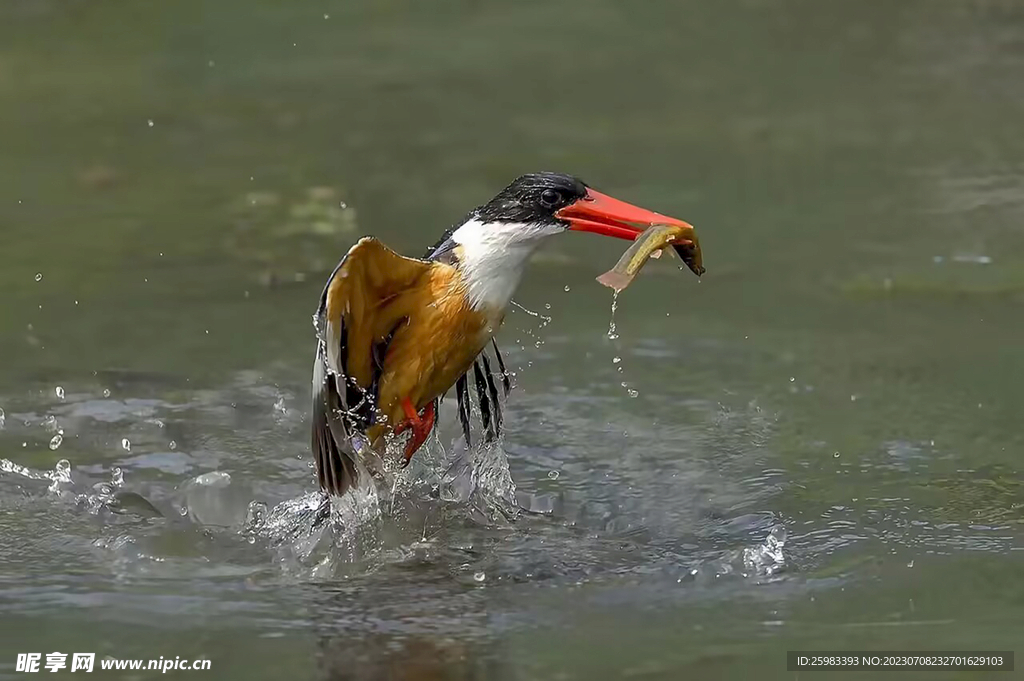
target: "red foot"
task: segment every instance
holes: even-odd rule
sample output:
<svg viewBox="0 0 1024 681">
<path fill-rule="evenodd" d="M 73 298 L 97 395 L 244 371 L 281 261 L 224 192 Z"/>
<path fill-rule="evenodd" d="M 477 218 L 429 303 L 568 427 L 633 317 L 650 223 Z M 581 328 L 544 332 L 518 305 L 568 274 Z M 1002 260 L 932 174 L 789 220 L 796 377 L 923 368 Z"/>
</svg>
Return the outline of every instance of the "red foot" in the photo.
<svg viewBox="0 0 1024 681">
<path fill-rule="evenodd" d="M 407 466 L 415 452 L 424 444 L 435 423 L 435 409 L 433 400 L 426 406 L 421 414 L 417 414 L 409 398 L 405 397 L 400 401 L 407 418 L 394 429 L 394 433 L 398 435 L 410 428 L 412 429 L 412 437 L 405 448 L 403 468 Z"/>
</svg>

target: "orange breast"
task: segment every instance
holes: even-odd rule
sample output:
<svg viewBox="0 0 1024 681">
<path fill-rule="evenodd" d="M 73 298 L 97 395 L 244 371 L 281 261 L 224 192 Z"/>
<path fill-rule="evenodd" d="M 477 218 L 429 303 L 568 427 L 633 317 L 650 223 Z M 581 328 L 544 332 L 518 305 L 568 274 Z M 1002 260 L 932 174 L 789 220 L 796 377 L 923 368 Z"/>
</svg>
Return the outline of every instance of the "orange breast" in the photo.
<svg viewBox="0 0 1024 681">
<path fill-rule="evenodd" d="M 395 333 L 384 359 L 378 394 L 378 410 L 386 419 L 386 425 L 376 426 L 368 434 L 374 442 L 405 418 L 400 404 L 403 397 L 408 397 L 418 411 L 448 390 L 462 374 L 466 372 L 501 324 L 501 315 L 474 310 L 469 304 L 459 271 L 449 265 L 434 263 L 424 284 L 411 289 L 389 303 L 401 309 L 409 320 Z"/>
</svg>

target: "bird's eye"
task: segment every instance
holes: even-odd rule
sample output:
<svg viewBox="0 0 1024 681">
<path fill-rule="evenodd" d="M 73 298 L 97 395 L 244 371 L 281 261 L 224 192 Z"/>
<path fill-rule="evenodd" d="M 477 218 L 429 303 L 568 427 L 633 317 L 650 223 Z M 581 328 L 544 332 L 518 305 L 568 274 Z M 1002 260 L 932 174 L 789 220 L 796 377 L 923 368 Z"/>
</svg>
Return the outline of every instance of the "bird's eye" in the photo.
<svg viewBox="0 0 1024 681">
<path fill-rule="evenodd" d="M 551 207 L 559 203 L 561 199 L 560 195 L 556 190 L 547 189 L 542 192 L 540 198 L 542 203 L 546 206 Z"/>
</svg>

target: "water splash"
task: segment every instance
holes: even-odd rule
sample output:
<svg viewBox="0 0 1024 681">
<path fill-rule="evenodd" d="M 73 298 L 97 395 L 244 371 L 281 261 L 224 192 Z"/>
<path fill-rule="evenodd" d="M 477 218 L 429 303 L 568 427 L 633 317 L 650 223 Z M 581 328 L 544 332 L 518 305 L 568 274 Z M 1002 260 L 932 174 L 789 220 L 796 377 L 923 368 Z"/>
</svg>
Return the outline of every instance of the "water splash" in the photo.
<svg viewBox="0 0 1024 681">
<path fill-rule="evenodd" d="M 62 401 L 65 399 L 65 391 L 63 387 L 59 385 L 55 387 L 55 393 L 57 398 Z"/>
<path fill-rule="evenodd" d="M 49 473 L 47 477 L 52 481 L 48 489 L 49 493 L 58 494 L 66 490 L 64 489 L 72 485 L 71 468 L 70 462 L 66 459 L 61 459 L 56 464 L 54 470 Z"/>
<path fill-rule="evenodd" d="M 204 526 L 233 528 L 243 531 L 246 526 L 251 496 L 250 492 L 234 481 L 229 473 L 219 471 L 212 471 L 195 477 L 187 481 L 179 487 L 179 495 L 176 502 L 180 513 L 196 523 Z"/>
<path fill-rule="evenodd" d="M 52 437 L 49 443 L 49 449 L 54 451 L 58 449 L 61 445 L 63 440 L 63 431 L 60 431 Z"/>
<path fill-rule="evenodd" d="M 131 450 L 131 443 L 129 439 L 127 438 L 123 438 L 121 442 L 121 446 L 125 451 L 130 452 Z"/>
<path fill-rule="evenodd" d="M 768 534 L 764 542 L 756 547 L 743 549 L 743 561 L 746 568 L 752 573 L 763 576 L 771 576 L 781 571 L 785 565 L 785 556 L 783 550 L 787 536 L 784 526 L 776 525 Z"/>
<path fill-rule="evenodd" d="M 500 440 L 468 448 L 461 437 L 456 443 L 454 458 L 442 477 L 438 492 L 442 500 L 465 504 L 485 523 L 506 522 L 517 517 L 520 508 L 516 500 L 516 486 L 509 469 L 508 459 Z"/>
<path fill-rule="evenodd" d="M 515 301 L 511 301 L 512 305 L 525 312 L 531 316 L 541 320 L 540 324 L 536 331 L 527 329 L 526 334 L 534 339 L 534 347 L 539 348 L 543 345 L 543 340 L 537 334 L 537 332 L 544 329 L 552 321 L 552 317 L 528 309 Z M 550 304 L 546 304 L 546 309 L 550 309 Z"/>
<path fill-rule="evenodd" d="M 550 317 L 542 314 L 531 310 L 523 306 L 514 300 L 510 303 L 520 310 L 525 312 L 531 316 L 541 319 L 545 324 L 550 322 L 553 319 Z"/>
<path fill-rule="evenodd" d="M 6 416 L 4 411 L 1 407 L 0 410 L 0 429 L 3 429 L 5 425 Z"/>
<path fill-rule="evenodd" d="M 152 518 L 164 515 L 149 500 L 137 493 L 123 490 L 124 480 L 123 472 L 117 466 L 111 469 L 109 479 L 93 482 L 86 476 L 72 477 L 72 464 L 66 459 L 59 460 L 52 470 L 37 470 L 14 463 L 6 459 L 0 459 L 0 480 L 7 473 L 27 481 L 37 481 L 46 483 L 45 494 L 73 505 L 92 515 L 103 513 L 128 514 Z M 24 491 L 31 495 L 33 487 L 28 485 Z"/>
<path fill-rule="evenodd" d="M 30 480 L 44 480 L 49 479 L 49 472 L 43 472 L 35 471 L 25 466 L 13 462 L 5 458 L 0 460 L 0 473 L 17 475 Z"/>
<path fill-rule="evenodd" d="M 242 534 L 253 535 L 261 531 L 266 521 L 267 509 L 267 503 L 260 501 L 254 500 L 250 502 L 247 510 L 245 522 L 243 527 Z"/>
</svg>

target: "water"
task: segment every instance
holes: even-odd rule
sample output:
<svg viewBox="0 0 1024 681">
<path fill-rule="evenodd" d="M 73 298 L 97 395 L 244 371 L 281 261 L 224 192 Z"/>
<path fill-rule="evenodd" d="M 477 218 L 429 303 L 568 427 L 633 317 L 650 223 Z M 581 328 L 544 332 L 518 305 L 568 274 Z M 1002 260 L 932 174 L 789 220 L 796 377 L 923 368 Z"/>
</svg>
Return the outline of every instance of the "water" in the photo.
<svg viewBox="0 0 1024 681">
<path fill-rule="evenodd" d="M 0 603 L 7 626 L 0 648 L 0 677 L 12 677 L 17 652 L 90 651 L 116 657 L 209 657 L 218 678 L 423 679 L 785 678 L 785 649 L 1012 648 L 1018 645 L 1024 552 L 1021 446 L 1024 214 L 1024 15 L 1016 3 L 726 2 L 568 3 L 400 5 L 179 2 L 141 6 L 13 1 L 0 7 L 1 186 L 0 443 Z M 616 261 L 625 245 L 586 234 L 558 236 L 534 261 L 516 301 L 541 317 L 511 311 L 499 337 L 516 378 L 500 447 L 467 449 L 458 439 L 453 400 L 442 405 L 440 436 L 373 492 L 326 510 L 315 491 L 308 450 L 309 318 L 326 275 L 357 236 L 371 232 L 401 252 L 419 254 L 451 223 L 522 171 L 575 171 L 600 190 L 696 224 L 709 268 L 703 280 L 655 260 L 617 300 L 611 341 L 607 290 L 592 280 Z"/>
</svg>

